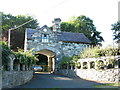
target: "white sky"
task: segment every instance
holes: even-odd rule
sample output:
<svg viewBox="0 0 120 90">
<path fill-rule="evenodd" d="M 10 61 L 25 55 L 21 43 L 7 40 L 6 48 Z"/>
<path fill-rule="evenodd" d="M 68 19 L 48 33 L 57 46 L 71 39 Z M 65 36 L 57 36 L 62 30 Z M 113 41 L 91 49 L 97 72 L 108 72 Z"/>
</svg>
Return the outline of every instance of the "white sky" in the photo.
<svg viewBox="0 0 120 90">
<path fill-rule="evenodd" d="M 97 31 L 103 32 L 101 34 L 103 37 L 105 41 L 103 44 L 105 46 L 109 44 L 113 44 L 112 35 L 111 24 L 116 23 L 118 20 L 118 1 L 120 0 L 1 0 L 0 3 L 1 4 L 0 7 L 1 10 L 0 11 L 2 11 L 7 14 L 9 13 L 13 15 L 17 15 L 22 14 L 26 15 L 27 14 L 34 16 L 38 21 L 41 24 L 39 25 L 40 27 L 43 26 L 45 24 L 49 26 L 53 25 L 52 24 L 52 20 L 57 17 L 62 19 L 63 23 L 65 21 L 68 21 L 71 16 L 77 16 L 84 15 L 88 17 L 94 21 L 95 22 L 93 22 L 97 29 Z"/>
</svg>

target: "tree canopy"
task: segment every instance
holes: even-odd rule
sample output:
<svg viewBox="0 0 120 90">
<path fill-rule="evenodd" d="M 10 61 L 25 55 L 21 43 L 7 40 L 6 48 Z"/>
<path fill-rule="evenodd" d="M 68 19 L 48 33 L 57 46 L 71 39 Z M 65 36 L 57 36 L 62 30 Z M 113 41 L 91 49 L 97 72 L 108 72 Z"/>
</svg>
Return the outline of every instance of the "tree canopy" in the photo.
<svg viewBox="0 0 120 90">
<path fill-rule="evenodd" d="M 91 40 L 92 43 L 90 44 L 97 46 L 95 45 L 100 45 L 101 42 L 105 40 L 103 38 L 100 34 L 102 33 L 98 31 L 97 32 L 95 25 L 93 24 L 93 20 L 90 19 L 90 18 L 83 15 L 76 17 L 75 16 L 71 17 L 69 21 L 67 22 L 62 22 L 61 25 L 61 30 L 67 32 L 73 32 L 80 33 L 84 33 L 86 36 L 87 37 Z"/>
<path fill-rule="evenodd" d="M 112 29 L 110 30 L 113 30 L 114 41 L 115 39 L 118 43 L 120 40 L 120 20 L 119 22 L 112 24 Z"/>
<path fill-rule="evenodd" d="M 10 14 L 8 14 L 2 13 L 2 32 L 3 30 L 2 34 L 3 32 L 3 37 L 9 38 L 8 37 L 8 30 L 12 28 L 16 27 L 30 20 L 34 19 L 34 20 L 25 25 L 21 27 L 16 30 L 12 30 L 11 33 L 11 49 L 15 50 L 16 52 L 17 48 L 18 47 L 22 49 L 24 48 L 24 36 L 25 38 L 24 34 L 25 36 L 24 32 L 25 34 L 25 29 L 28 28 L 37 28 L 38 27 L 38 23 L 36 19 L 35 20 L 32 16 L 26 15 L 20 15 L 14 16 Z"/>
</svg>

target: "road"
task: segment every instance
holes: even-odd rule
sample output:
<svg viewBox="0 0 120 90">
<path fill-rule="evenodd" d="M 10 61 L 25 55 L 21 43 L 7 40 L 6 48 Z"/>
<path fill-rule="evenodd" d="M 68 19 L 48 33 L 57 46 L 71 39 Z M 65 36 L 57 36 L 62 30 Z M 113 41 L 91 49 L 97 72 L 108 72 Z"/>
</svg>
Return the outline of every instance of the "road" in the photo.
<svg viewBox="0 0 120 90">
<path fill-rule="evenodd" d="M 36 74 L 35 74 L 32 80 L 25 84 L 17 87 L 15 88 L 94 88 L 94 85 L 100 85 L 100 83 L 95 82 L 81 79 L 79 78 L 69 78 L 64 76 L 52 74 L 44 73 L 38 73 Z"/>
</svg>

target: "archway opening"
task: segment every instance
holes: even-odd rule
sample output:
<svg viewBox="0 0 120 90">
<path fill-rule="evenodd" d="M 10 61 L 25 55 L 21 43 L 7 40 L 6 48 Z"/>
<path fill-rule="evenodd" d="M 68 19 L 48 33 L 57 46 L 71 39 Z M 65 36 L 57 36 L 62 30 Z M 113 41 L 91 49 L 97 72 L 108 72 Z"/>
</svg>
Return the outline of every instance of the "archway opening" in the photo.
<svg viewBox="0 0 120 90">
<path fill-rule="evenodd" d="M 48 70 L 48 57 L 46 55 L 40 54 L 36 54 L 36 55 L 39 60 L 40 61 L 36 62 L 36 65 L 42 67 L 42 70 L 40 71 L 47 72 Z"/>
<path fill-rule="evenodd" d="M 42 67 L 42 70 L 41 71 L 47 72 L 51 72 L 51 73 L 55 71 L 55 66 L 56 54 L 52 51 L 45 49 L 41 50 L 36 52 L 37 57 L 39 60 L 36 64 L 41 67 Z"/>
<path fill-rule="evenodd" d="M 90 63 L 90 69 L 95 69 L 95 63 L 96 62 L 92 61 Z"/>
<path fill-rule="evenodd" d="M 88 62 L 83 62 L 83 69 L 87 69 L 88 68 L 87 63 Z"/>
<path fill-rule="evenodd" d="M 39 65 L 48 65 L 48 57 L 42 54 L 36 54 L 36 55 L 39 60 L 36 64 Z"/>
</svg>

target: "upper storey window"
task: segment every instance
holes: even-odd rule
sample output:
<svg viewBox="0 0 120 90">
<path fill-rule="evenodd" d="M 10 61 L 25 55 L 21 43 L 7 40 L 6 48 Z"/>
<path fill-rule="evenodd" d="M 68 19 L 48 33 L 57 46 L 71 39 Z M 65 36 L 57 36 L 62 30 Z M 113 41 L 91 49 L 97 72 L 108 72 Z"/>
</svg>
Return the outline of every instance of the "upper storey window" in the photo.
<svg viewBox="0 0 120 90">
<path fill-rule="evenodd" d="M 49 42 L 49 35 L 47 34 L 42 34 L 42 42 Z"/>
</svg>

